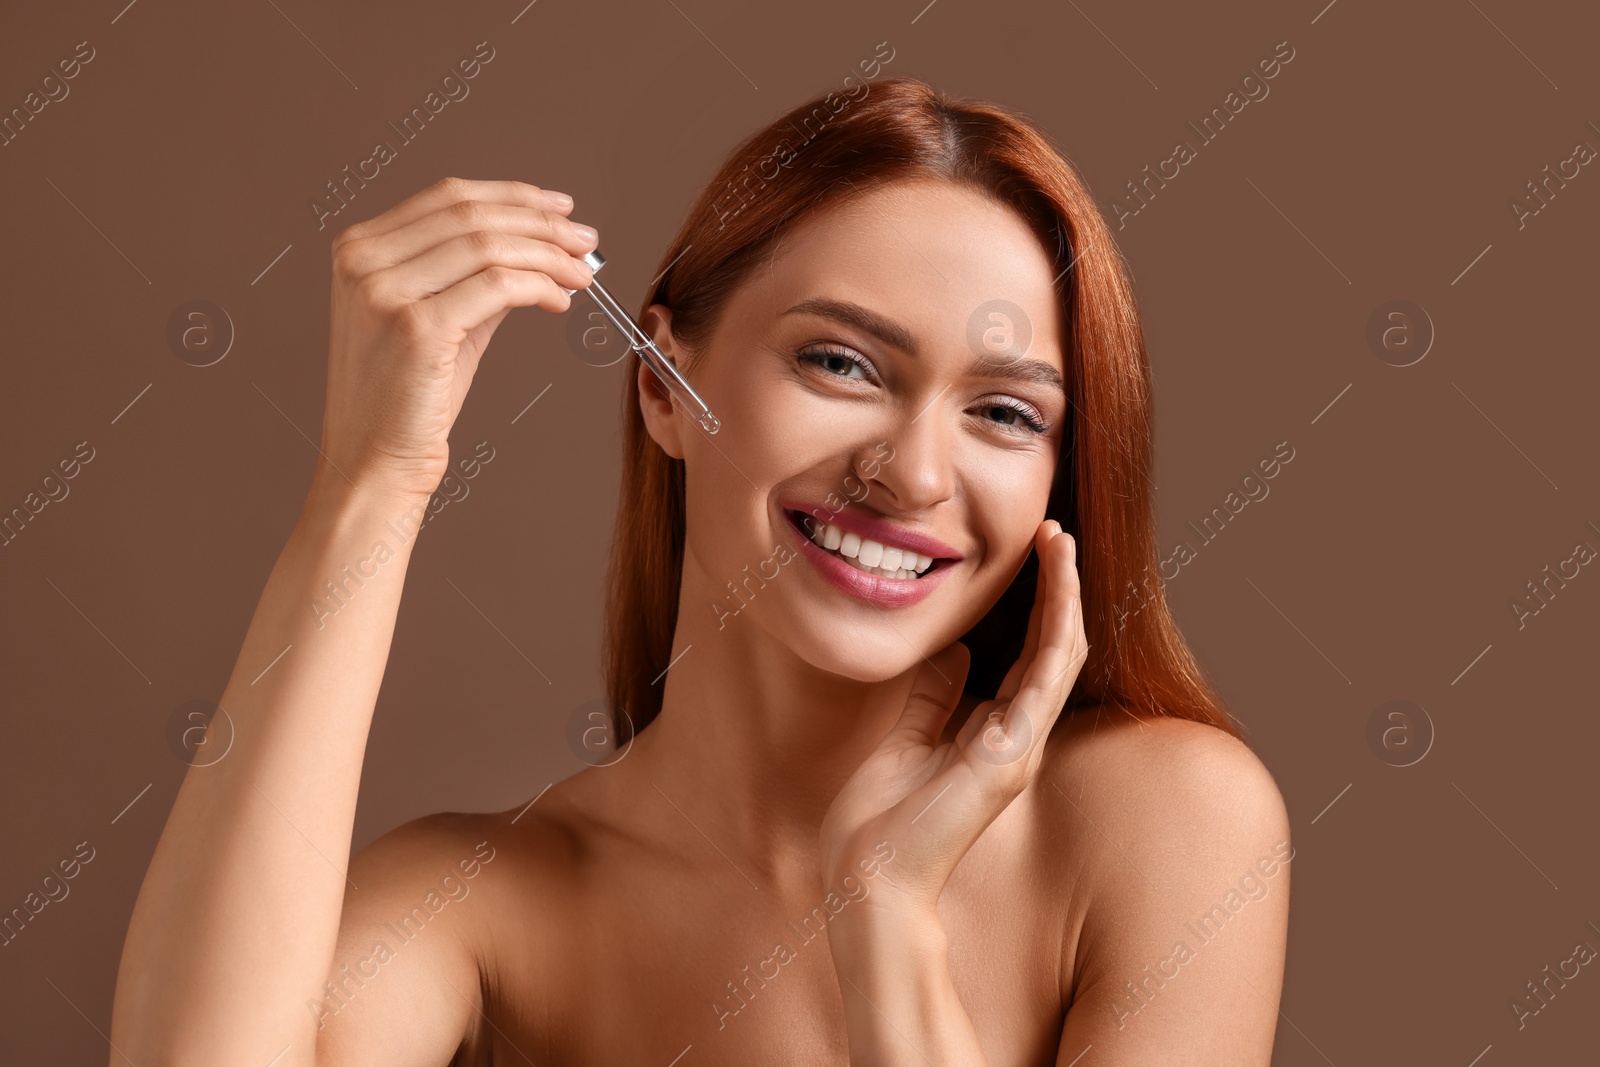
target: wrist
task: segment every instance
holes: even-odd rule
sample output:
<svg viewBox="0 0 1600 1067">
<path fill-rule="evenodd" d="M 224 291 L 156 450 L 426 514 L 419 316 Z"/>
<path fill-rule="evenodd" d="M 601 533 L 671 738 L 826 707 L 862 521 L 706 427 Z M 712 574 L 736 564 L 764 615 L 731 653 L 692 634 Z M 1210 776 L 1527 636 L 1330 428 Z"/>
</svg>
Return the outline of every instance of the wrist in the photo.
<svg viewBox="0 0 1600 1067">
<path fill-rule="evenodd" d="M 397 512 L 420 503 L 426 505 L 438 483 L 425 490 L 399 479 L 358 473 L 348 474 L 324 459 L 318 459 L 307 494 L 307 504 L 322 508 L 347 509 L 353 507 L 364 507 Z"/>
<path fill-rule="evenodd" d="M 950 968 L 948 937 L 942 923 L 930 911 L 861 916 L 836 933 L 845 935 L 837 942 L 830 926 L 830 941 L 846 1019 L 851 1064 L 866 1067 L 922 1067 L 949 1064 L 978 1067 L 986 1062 L 968 1016 L 955 989 Z"/>
<path fill-rule="evenodd" d="M 386 532 L 385 540 L 397 551 L 408 551 L 425 516 L 431 494 L 375 480 L 350 481 L 334 468 L 320 461 L 307 492 L 302 511 L 303 520 L 310 525 L 336 534 L 342 531 L 381 530 Z"/>
<path fill-rule="evenodd" d="M 949 938 L 941 920 L 934 909 L 874 901 L 875 906 L 847 908 L 830 925 L 830 943 L 838 973 L 859 983 L 863 981 L 875 983 L 887 974 L 902 972 L 908 966 L 936 966 L 948 961 Z"/>
</svg>

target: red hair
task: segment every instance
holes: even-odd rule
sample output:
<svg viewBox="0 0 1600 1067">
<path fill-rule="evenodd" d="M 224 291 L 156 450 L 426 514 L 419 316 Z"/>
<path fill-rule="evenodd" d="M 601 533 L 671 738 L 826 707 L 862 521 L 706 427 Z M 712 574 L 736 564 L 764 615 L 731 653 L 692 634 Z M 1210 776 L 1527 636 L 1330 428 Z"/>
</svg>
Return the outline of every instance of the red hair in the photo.
<svg viewBox="0 0 1600 1067">
<path fill-rule="evenodd" d="M 672 310 L 672 336 L 694 355 L 704 351 L 729 298 L 783 234 L 808 213 L 891 182 L 935 178 L 974 190 L 1016 210 L 1054 257 L 1070 410 L 1047 510 L 1077 542 L 1088 653 L 1066 707 L 1101 705 L 1204 722 L 1240 736 L 1176 627 L 1160 586 L 1133 593 L 1157 562 L 1151 476 L 1153 451 L 1150 373 L 1129 272 L 1090 191 L 1074 167 L 1029 119 L 1004 107 L 950 98 L 917 78 L 901 75 L 862 84 L 866 94 L 853 98 L 833 92 L 799 105 L 735 147 L 699 197 L 660 262 L 661 275 L 639 310 L 658 302 Z M 685 541 L 685 470 L 648 435 L 640 410 L 637 376 L 628 374 L 624 411 L 623 475 L 608 577 L 605 642 L 607 695 L 614 712 L 625 710 L 635 732 L 660 712 L 663 688 L 657 680 L 671 659 Z M 1010 586 L 962 640 L 972 653 L 966 690 L 988 700 L 1021 651 L 1036 586 L 1038 558 L 1032 551 Z M 619 736 L 626 741 L 630 724 L 617 717 Z"/>
</svg>

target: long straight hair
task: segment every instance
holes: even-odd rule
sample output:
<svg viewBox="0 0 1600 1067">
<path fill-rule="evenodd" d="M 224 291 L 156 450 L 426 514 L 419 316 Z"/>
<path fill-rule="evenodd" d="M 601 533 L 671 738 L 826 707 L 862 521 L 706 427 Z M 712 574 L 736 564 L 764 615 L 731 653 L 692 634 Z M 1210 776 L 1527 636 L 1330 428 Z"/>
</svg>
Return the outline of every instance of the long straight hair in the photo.
<svg viewBox="0 0 1600 1067">
<path fill-rule="evenodd" d="M 703 353 L 729 297 L 785 233 L 806 215 L 891 182 L 936 178 L 982 193 L 1016 210 L 1054 257 L 1070 410 L 1046 512 L 1076 539 L 1088 653 L 1064 710 L 1097 705 L 1204 722 L 1241 737 L 1178 631 L 1159 583 L 1148 583 L 1157 562 L 1152 487 L 1152 422 L 1150 373 L 1129 272 L 1086 184 L 1073 166 L 1026 117 L 1005 107 L 949 97 L 917 78 L 902 75 L 857 84 L 858 94 L 830 92 L 796 107 L 736 146 L 702 192 L 660 262 L 660 277 L 639 308 L 659 303 L 671 309 L 673 337 L 688 349 L 679 369 Z M 686 524 L 684 462 L 667 455 L 647 433 L 640 409 L 637 375 L 628 374 L 624 407 L 623 471 L 607 588 L 605 658 L 607 696 L 621 741 L 645 727 L 660 712 L 663 688 L 657 680 L 670 661 L 678 608 Z M 972 653 L 965 691 L 990 699 L 1023 647 L 1037 579 L 1038 555 L 1032 551 L 1009 587 L 962 639 Z"/>
</svg>

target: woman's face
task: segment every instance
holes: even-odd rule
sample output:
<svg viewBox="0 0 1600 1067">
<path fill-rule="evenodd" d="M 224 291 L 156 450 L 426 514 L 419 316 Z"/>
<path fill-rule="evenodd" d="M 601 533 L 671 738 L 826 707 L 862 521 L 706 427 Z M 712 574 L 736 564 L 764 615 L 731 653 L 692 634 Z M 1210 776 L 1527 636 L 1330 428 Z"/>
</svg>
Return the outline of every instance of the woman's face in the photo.
<svg viewBox="0 0 1600 1067">
<path fill-rule="evenodd" d="M 972 191 L 940 181 L 889 185 L 818 213 L 792 230 L 730 300 L 707 349 L 685 369 L 723 425 L 712 437 L 663 402 L 651 372 L 640 366 L 646 421 L 655 440 L 686 464 L 687 520 L 683 608 L 702 611 L 712 635 L 737 627 L 758 627 L 818 669 L 865 682 L 892 678 L 961 636 L 993 605 L 1021 567 L 1045 511 L 1067 415 L 1060 323 L 1051 258 L 1020 216 Z M 939 558 L 918 577 L 887 576 L 888 552 L 869 573 L 859 566 L 877 553 L 870 542 Z M 840 550 L 866 535 L 854 561 L 809 541 L 796 526 L 790 508 L 837 528 Z M 670 312 L 656 304 L 643 323 L 664 350 L 685 367 L 685 355 L 670 338 Z M 900 552 L 901 574 L 921 561 Z"/>
</svg>

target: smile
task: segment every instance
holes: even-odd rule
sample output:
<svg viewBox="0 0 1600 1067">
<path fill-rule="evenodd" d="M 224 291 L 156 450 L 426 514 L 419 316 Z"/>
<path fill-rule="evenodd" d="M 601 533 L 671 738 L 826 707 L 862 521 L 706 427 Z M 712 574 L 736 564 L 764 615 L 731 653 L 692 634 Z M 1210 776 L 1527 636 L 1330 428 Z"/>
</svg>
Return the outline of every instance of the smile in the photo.
<svg viewBox="0 0 1600 1067">
<path fill-rule="evenodd" d="M 900 580 L 917 579 L 929 570 L 935 559 L 907 548 L 872 540 L 834 524 L 823 524 L 798 512 L 788 512 L 791 521 L 819 547 L 842 558 L 867 573 Z"/>
<path fill-rule="evenodd" d="M 785 506 L 784 513 L 801 546 L 801 552 L 829 583 L 858 597 L 887 606 L 907 606 L 926 598 L 960 556 L 950 549 L 951 555 L 934 555 L 918 549 L 947 550 L 947 546 L 917 534 L 881 542 L 834 523 L 823 523 L 815 517 Z M 915 540 L 916 547 L 900 543 L 896 540 Z"/>
</svg>

